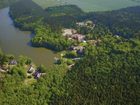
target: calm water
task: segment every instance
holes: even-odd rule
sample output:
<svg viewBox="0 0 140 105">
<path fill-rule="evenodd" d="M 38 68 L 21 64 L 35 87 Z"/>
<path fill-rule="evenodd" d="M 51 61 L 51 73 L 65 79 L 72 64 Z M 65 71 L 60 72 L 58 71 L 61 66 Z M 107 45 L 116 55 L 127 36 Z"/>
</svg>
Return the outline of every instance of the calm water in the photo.
<svg viewBox="0 0 140 105">
<path fill-rule="evenodd" d="M 20 30 L 14 27 L 13 22 L 9 16 L 8 14 L 9 10 L 9 8 L 5 8 L 0 10 L 0 46 L 5 53 L 10 54 L 14 54 L 16 57 L 20 55 L 24 55 L 30 57 L 35 63 L 39 65 L 39 64 L 43 64 L 47 66 L 47 67 L 53 64 L 54 58 L 58 56 L 59 55 L 55 53 L 50 50 L 42 48 L 34 48 L 30 46 L 30 43 L 31 33 L 29 32 L 20 31 Z"/>
<path fill-rule="evenodd" d="M 32 0 L 44 8 L 51 6 L 59 5 L 68 4 L 73 4 L 77 5 L 85 11 L 87 12 L 92 11 L 102 11 L 113 10 L 127 7 L 132 6 L 140 5 L 140 0 Z"/>
</svg>

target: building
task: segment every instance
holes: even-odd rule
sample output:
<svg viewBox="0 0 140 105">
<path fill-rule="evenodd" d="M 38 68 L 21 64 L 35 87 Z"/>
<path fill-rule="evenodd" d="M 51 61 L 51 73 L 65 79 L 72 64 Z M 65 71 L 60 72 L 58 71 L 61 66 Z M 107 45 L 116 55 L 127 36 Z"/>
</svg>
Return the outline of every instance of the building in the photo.
<svg viewBox="0 0 140 105">
<path fill-rule="evenodd" d="M 101 44 L 101 40 L 99 39 L 95 40 L 88 40 L 88 43 L 92 45 L 97 46 L 100 42 Z"/>
<path fill-rule="evenodd" d="M 17 65 L 18 64 L 16 60 L 11 60 L 9 63 L 9 65 Z"/>
<path fill-rule="evenodd" d="M 68 66 L 69 71 L 75 64 L 72 64 Z"/>
<path fill-rule="evenodd" d="M 62 30 L 63 32 L 63 36 L 71 35 L 76 33 L 78 32 L 74 29 L 64 29 Z"/>
<path fill-rule="evenodd" d="M 75 51 L 76 53 L 81 55 L 85 53 L 84 52 L 85 47 L 81 46 L 73 46 L 69 49 Z"/>
<path fill-rule="evenodd" d="M 85 35 L 79 34 L 74 34 L 70 37 L 73 39 L 78 41 L 79 42 L 83 42 L 85 39 Z"/>
<path fill-rule="evenodd" d="M 78 22 L 75 24 L 81 27 L 85 26 L 85 23 L 83 22 Z"/>
<path fill-rule="evenodd" d="M 28 73 L 32 73 L 35 72 L 35 69 L 31 64 L 28 70 Z"/>
<path fill-rule="evenodd" d="M 60 64 L 61 62 L 60 58 L 55 57 L 54 60 L 54 64 Z"/>
<path fill-rule="evenodd" d="M 81 42 L 85 41 L 85 35 L 79 34 L 73 34 L 71 35 L 66 35 L 66 39 L 67 38 L 70 40 L 75 40 L 79 42 Z"/>
<path fill-rule="evenodd" d="M 82 59 L 80 58 L 74 58 L 71 60 L 76 61 Z"/>
<path fill-rule="evenodd" d="M 88 20 L 88 21 L 81 22 L 77 22 L 76 25 L 80 27 L 86 27 L 92 29 L 94 29 L 95 25 L 92 21 Z"/>
<path fill-rule="evenodd" d="M 97 42 L 96 40 L 88 40 L 88 43 L 94 46 L 96 46 Z"/>
<path fill-rule="evenodd" d="M 79 34 L 78 34 L 76 30 L 72 29 L 64 29 L 63 32 L 63 36 L 70 40 L 75 40 L 79 42 L 83 42 L 85 39 L 85 35 Z"/>
<path fill-rule="evenodd" d="M 41 72 L 38 70 L 37 69 L 33 75 L 35 79 L 37 79 L 41 77 Z"/>
</svg>

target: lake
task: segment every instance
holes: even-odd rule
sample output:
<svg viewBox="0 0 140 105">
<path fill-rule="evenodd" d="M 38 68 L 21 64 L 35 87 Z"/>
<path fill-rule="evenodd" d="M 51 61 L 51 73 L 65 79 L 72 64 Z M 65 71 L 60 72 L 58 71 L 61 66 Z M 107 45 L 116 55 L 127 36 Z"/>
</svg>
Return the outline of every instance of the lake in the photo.
<svg viewBox="0 0 140 105">
<path fill-rule="evenodd" d="M 12 19 L 9 16 L 8 11 L 9 13 L 9 8 L 5 8 L 0 10 L 0 46 L 4 52 L 8 54 L 12 54 L 16 56 L 17 57 L 20 55 L 28 56 L 29 57 L 37 64 L 43 64 L 47 66 L 48 67 L 53 64 L 54 60 L 54 57 L 58 57 L 59 55 L 50 50 L 43 48 L 35 48 L 30 46 L 30 40 L 32 36 L 30 32 L 21 31 L 17 28 L 14 27 Z M 140 2 L 136 2 L 133 0 L 32 0 L 39 4 L 43 7 L 45 8 L 49 6 L 51 6 L 63 4 L 75 4 L 82 8 L 83 10 L 88 11 L 101 11 L 117 9 L 126 7 L 140 5 Z"/>
<path fill-rule="evenodd" d="M 53 64 L 54 60 L 54 57 L 58 57 L 59 55 L 50 50 L 43 48 L 34 48 L 30 46 L 30 40 L 32 36 L 30 32 L 27 32 L 21 31 L 18 29 L 14 27 L 12 19 L 9 16 L 8 11 L 9 13 L 9 8 L 5 8 L 0 10 L 0 48 L 7 54 L 12 54 L 16 56 L 17 58 L 20 55 L 22 55 L 30 57 L 37 65 L 42 64 L 43 64 L 48 67 Z"/>
<path fill-rule="evenodd" d="M 78 6 L 84 10 L 85 12 L 96 11 L 101 11 L 114 10 L 122 8 L 126 8 L 127 7 L 140 5 L 140 0 L 32 0 L 44 8 L 52 6 L 60 5 L 69 4 L 74 4 Z"/>
</svg>

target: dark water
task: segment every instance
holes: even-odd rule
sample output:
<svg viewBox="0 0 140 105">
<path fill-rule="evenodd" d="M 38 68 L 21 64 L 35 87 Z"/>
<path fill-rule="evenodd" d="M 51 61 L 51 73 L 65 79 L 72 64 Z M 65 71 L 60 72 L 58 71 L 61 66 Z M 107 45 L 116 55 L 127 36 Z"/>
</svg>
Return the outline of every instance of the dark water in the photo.
<svg viewBox="0 0 140 105">
<path fill-rule="evenodd" d="M 0 10 L 0 46 L 4 52 L 8 54 L 12 54 L 16 56 L 16 57 L 20 55 L 22 55 L 30 57 L 35 63 L 39 65 L 39 64 L 43 64 L 47 66 L 48 67 L 53 64 L 54 60 L 54 57 L 56 57 L 59 55 L 55 53 L 50 50 L 43 48 L 34 48 L 30 46 L 30 43 L 31 33 L 29 32 L 20 31 L 20 30 L 14 27 L 12 19 L 10 18 L 8 14 L 9 10 L 9 8 L 5 8 Z"/>
</svg>

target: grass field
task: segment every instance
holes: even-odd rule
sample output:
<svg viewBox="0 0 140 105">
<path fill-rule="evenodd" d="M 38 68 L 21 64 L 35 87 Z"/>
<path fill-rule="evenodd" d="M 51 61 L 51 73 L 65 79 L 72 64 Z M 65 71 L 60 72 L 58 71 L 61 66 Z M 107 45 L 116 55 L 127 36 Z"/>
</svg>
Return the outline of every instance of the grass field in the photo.
<svg viewBox="0 0 140 105">
<path fill-rule="evenodd" d="M 69 4 L 74 4 L 78 6 L 83 9 L 83 10 L 87 12 L 92 11 L 100 11 L 113 10 L 127 7 L 132 6 L 140 5 L 140 0 L 32 0 L 35 2 L 41 6 L 41 7 L 46 8 L 52 6 L 60 5 Z"/>
</svg>

